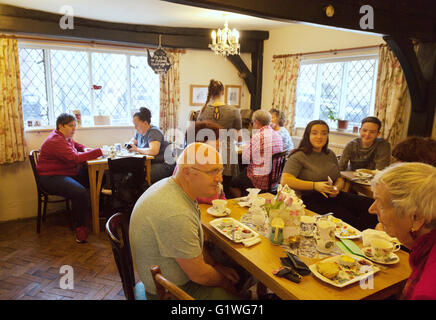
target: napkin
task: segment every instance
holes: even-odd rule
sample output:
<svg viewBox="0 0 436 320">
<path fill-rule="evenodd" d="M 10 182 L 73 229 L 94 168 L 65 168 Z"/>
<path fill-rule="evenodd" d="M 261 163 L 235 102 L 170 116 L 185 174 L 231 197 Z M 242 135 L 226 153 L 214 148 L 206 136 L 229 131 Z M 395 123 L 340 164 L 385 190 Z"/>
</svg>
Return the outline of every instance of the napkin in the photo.
<svg viewBox="0 0 436 320">
<path fill-rule="evenodd" d="M 247 241 L 243 241 L 241 242 L 245 245 L 243 246 L 249 247 L 254 245 L 260 242 L 261 241 L 260 237 L 255 237 L 257 238 L 246 240 Z"/>
<path fill-rule="evenodd" d="M 342 241 L 337 244 L 340 249 L 346 253 L 348 252 L 345 252 L 343 247 L 344 247 L 350 252 L 353 254 L 358 255 L 364 257 L 364 255 L 362 251 L 352 240 L 346 239 L 339 239 Z"/>
</svg>

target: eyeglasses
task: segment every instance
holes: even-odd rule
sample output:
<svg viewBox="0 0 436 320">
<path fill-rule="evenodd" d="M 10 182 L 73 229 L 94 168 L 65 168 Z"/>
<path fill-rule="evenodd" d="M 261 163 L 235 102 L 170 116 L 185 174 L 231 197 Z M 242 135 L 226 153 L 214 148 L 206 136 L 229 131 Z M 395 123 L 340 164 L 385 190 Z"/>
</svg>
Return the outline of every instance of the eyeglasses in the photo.
<svg viewBox="0 0 436 320">
<path fill-rule="evenodd" d="M 199 171 L 208 175 L 211 177 L 214 177 L 218 175 L 222 175 L 223 172 L 223 168 L 219 169 L 215 169 L 208 171 L 204 171 L 194 167 L 190 167 L 193 169 Z"/>
</svg>

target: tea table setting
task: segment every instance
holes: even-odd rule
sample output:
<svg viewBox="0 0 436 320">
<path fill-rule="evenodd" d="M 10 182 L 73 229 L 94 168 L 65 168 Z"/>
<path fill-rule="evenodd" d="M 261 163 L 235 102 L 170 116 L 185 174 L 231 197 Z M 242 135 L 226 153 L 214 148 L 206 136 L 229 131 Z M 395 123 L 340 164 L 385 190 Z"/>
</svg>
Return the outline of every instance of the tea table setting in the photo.
<svg viewBox="0 0 436 320">
<path fill-rule="evenodd" d="M 389 237 L 385 232 L 369 229 L 361 232 L 335 216 L 331 213 L 321 216 L 305 208 L 303 203 L 289 187 L 278 185 L 277 196 L 268 193 L 260 194 L 260 189 L 247 189 L 248 196 L 240 198 L 224 200 L 213 200 L 212 205 L 200 204 L 203 228 L 211 240 L 233 259 L 282 299 L 382 299 L 401 290 L 410 273 L 407 253 L 401 250 L 399 240 Z"/>
</svg>

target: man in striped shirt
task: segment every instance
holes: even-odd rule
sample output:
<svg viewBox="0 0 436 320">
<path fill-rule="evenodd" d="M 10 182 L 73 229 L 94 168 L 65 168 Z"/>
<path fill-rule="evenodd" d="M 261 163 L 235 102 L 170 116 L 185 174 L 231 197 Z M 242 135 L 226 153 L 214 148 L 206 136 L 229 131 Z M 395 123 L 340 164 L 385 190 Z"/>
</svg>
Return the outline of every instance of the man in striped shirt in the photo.
<svg viewBox="0 0 436 320">
<path fill-rule="evenodd" d="M 257 110 L 253 115 L 253 135 L 247 147 L 242 150 L 242 163 L 248 164 L 247 168 L 231 181 L 230 188 L 233 197 L 240 197 L 244 189 L 254 187 L 266 191 L 268 190 L 268 177 L 272 169 L 272 155 L 279 152 L 283 151 L 283 142 L 281 136 L 270 126 L 271 116 L 269 112 L 262 110 Z"/>
</svg>

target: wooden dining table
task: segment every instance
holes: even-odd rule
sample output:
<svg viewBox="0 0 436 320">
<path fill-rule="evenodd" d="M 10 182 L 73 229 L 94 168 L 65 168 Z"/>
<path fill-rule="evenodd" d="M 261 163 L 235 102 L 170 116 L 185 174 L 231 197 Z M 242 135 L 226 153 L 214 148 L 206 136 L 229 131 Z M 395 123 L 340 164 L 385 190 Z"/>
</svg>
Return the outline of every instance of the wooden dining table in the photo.
<svg viewBox="0 0 436 320">
<path fill-rule="evenodd" d="M 282 267 L 279 257 L 286 257 L 285 250 L 280 246 L 274 245 L 266 238 L 261 235 L 261 242 L 251 247 L 246 247 L 242 244 L 232 242 L 210 225 L 210 221 L 217 218 L 207 213 L 207 209 L 210 205 L 200 204 L 202 223 L 206 236 L 236 262 L 250 273 L 258 280 L 282 299 L 315 300 L 349 300 L 372 299 L 384 299 L 400 292 L 411 272 L 409 265 L 408 253 L 401 251 L 396 252 L 400 259 L 399 263 L 392 265 L 386 265 L 376 264 L 380 269 L 374 276 L 372 289 L 362 289 L 358 282 L 354 283 L 342 288 L 335 287 L 316 278 L 313 274 L 303 277 L 298 284 L 286 279 L 273 275 L 273 271 Z M 249 210 L 239 206 L 235 200 L 228 200 L 227 206 L 231 211 L 230 217 L 239 221 L 241 216 Z M 308 266 L 315 263 L 321 259 L 315 259 L 300 257 Z M 273 194 L 262 194 L 261 196 L 268 198 L 273 198 Z M 362 247 L 362 240 L 354 240 L 358 246 Z M 306 209 L 306 214 L 311 215 L 317 214 Z"/>
<path fill-rule="evenodd" d="M 90 193 L 90 198 L 92 214 L 92 229 L 95 234 L 99 234 L 100 230 L 99 215 L 99 206 L 100 192 L 103 178 L 105 170 L 108 170 L 108 158 L 106 157 L 87 161 L 89 179 Z M 132 157 L 145 158 L 146 176 L 147 182 L 151 185 L 150 173 L 151 171 L 151 160 L 154 159 L 154 156 L 142 155 L 134 155 Z"/>
<path fill-rule="evenodd" d="M 363 184 L 353 180 L 355 177 L 355 172 L 353 171 L 341 171 L 341 175 L 343 179 L 344 178 L 345 182 L 344 187 L 342 191 L 346 192 L 350 192 L 352 190 L 358 193 L 360 193 L 368 197 L 373 198 L 373 193 L 370 185 Z"/>
</svg>

